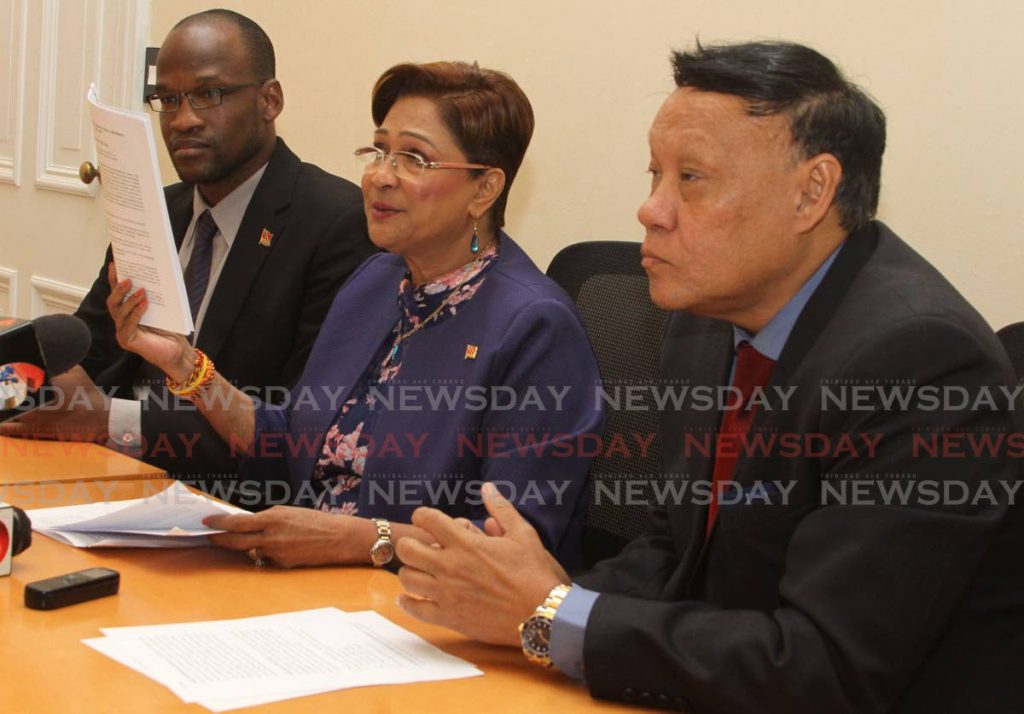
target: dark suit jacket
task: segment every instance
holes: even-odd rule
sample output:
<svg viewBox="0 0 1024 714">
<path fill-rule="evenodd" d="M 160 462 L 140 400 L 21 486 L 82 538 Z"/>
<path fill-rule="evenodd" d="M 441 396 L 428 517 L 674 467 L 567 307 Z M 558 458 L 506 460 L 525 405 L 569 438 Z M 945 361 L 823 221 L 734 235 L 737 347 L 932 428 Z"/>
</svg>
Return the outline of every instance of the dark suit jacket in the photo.
<svg viewBox="0 0 1024 714">
<path fill-rule="evenodd" d="M 351 183 L 301 161 L 280 138 L 255 191 L 223 267 L 198 336 L 197 346 L 211 357 L 220 373 L 240 387 L 292 386 L 300 374 L 336 292 L 350 273 L 375 249 L 368 240 L 360 190 Z M 189 404 L 159 398 L 143 403 L 144 460 L 169 470 L 176 477 L 202 480 L 229 477 L 237 472 L 237 461 L 205 421 Z M 140 358 L 119 348 L 105 302 L 109 292 L 105 268 L 112 258 L 109 248 L 102 269 L 76 314 L 89 325 L 93 338 L 92 347 L 82 365 L 100 387 L 116 388 L 115 395 L 132 399 L 131 387 L 152 370 Z M 178 183 L 165 189 L 173 233 L 180 248 L 193 213 L 193 185 Z M 259 245 L 264 228 L 274 234 L 270 247 Z"/>
<path fill-rule="evenodd" d="M 451 515 L 483 521 L 488 516 L 478 494 L 483 481 L 493 482 L 514 502 L 537 529 L 546 546 L 564 562 L 576 567 L 581 559 L 582 495 L 594 442 L 603 426 L 603 404 L 594 397 L 600 374 L 586 331 L 573 303 L 508 236 L 502 235 L 500 255 L 472 300 L 459 306 L 457 314 L 412 336 L 405 345 L 400 374 L 383 386 L 376 408 L 381 412 L 374 426 L 359 493 L 359 514 L 407 522 L 418 505 L 436 506 Z M 337 420 L 338 412 L 399 319 L 398 285 L 409 268 L 399 255 L 379 254 L 367 259 L 338 294 L 291 400 L 291 407 L 262 408 L 257 414 L 257 449 L 266 455 L 246 460 L 242 476 L 269 482 L 290 479 L 293 495 L 308 484 L 322 450 L 325 434 Z M 478 347 L 475 358 L 465 356 L 469 345 Z"/>
<path fill-rule="evenodd" d="M 793 490 L 783 504 L 780 488 L 771 502 L 722 507 L 710 539 L 705 539 L 707 507 L 696 497 L 654 508 L 652 530 L 577 582 L 600 593 L 586 627 L 584 657 L 586 679 L 595 696 L 708 713 L 791 712 L 1006 713 L 1024 711 L 1024 612 L 1020 507 L 1011 506 L 1004 483 L 1017 483 L 1019 460 L 1000 455 L 939 458 L 914 443 L 916 432 L 928 442 L 935 432 L 968 432 L 975 437 L 1021 431 L 1004 397 L 996 408 L 931 409 L 925 401 L 887 408 L 877 398 L 857 409 L 822 402 L 822 388 L 897 386 L 966 389 L 972 396 L 1014 382 L 1006 355 L 988 326 L 940 274 L 884 226 L 877 223 L 850 237 L 795 325 L 768 386 L 798 387 L 787 408 L 758 411 L 751 433 L 824 436 L 834 445 L 821 455 L 780 453 L 739 459 L 733 478 L 748 494 L 758 481 L 779 481 Z M 702 385 L 727 385 L 732 345 L 731 326 L 678 313 L 673 318 L 662 352 L 664 377 Z M 714 461 L 684 437 L 716 432 L 719 411 L 664 412 L 660 430 L 665 471 L 682 481 L 710 480 Z M 997 499 L 960 503 L 963 487 L 974 492 L 988 478 Z M 921 489 L 888 506 L 880 489 L 907 486 Z M 853 435 L 857 453 L 835 447 L 843 434 Z M 873 452 L 858 434 L 882 437 Z M 947 502 L 925 489 L 953 489 Z"/>
</svg>

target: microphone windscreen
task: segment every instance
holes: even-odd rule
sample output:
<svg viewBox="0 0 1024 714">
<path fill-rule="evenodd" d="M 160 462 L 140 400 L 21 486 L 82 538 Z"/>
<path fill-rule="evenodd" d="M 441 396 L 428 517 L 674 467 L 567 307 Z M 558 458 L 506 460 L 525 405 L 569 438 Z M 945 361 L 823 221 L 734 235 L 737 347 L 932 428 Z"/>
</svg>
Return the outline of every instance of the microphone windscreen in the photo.
<svg viewBox="0 0 1024 714">
<path fill-rule="evenodd" d="M 81 362 L 87 356 L 91 343 L 91 335 L 87 326 L 81 319 L 71 315 L 58 314 L 39 317 L 32 321 L 38 343 L 44 360 L 47 373 L 52 376 L 64 373 Z"/>
<path fill-rule="evenodd" d="M 12 547 L 11 556 L 16 556 L 31 545 L 32 538 L 31 521 L 25 512 L 21 509 L 16 507 L 12 507 L 13 520 Z"/>
</svg>

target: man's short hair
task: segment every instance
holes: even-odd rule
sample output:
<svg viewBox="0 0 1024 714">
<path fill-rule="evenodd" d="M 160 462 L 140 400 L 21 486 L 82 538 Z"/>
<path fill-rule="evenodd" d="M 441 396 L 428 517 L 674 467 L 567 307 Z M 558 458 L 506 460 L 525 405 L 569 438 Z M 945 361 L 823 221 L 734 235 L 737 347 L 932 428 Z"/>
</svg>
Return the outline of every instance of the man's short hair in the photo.
<svg viewBox="0 0 1024 714">
<path fill-rule="evenodd" d="M 222 9 L 211 9 L 188 16 L 179 21 L 172 29 L 173 31 L 192 23 L 210 20 L 223 20 L 236 26 L 239 30 L 246 48 L 250 65 L 257 79 L 262 81 L 276 77 L 276 60 L 273 46 L 268 36 L 258 24 L 249 18 L 232 10 Z"/>
<path fill-rule="evenodd" d="M 885 146 L 885 115 L 865 92 L 847 80 L 830 60 L 811 48 L 795 43 L 775 41 L 739 43 L 703 46 L 698 42 L 694 52 L 673 52 L 672 63 L 677 86 L 738 96 L 747 102 L 750 116 L 764 116 L 783 113 L 789 118 L 793 142 L 804 159 L 823 152 L 834 155 L 841 165 L 843 173 L 835 198 L 842 227 L 853 233 L 874 216 L 878 204 L 882 158 Z"/>
</svg>

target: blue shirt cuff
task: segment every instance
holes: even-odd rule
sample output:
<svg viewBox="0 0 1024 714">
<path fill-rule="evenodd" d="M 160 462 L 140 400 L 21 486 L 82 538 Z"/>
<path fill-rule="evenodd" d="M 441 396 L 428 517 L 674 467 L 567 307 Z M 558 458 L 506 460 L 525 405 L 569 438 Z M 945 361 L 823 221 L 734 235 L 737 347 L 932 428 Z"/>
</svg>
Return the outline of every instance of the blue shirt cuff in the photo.
<svg viewBox="0 0 1024 714">
<path fill-rule="evenodd" d="M 553 619 L 550 642 L 550 654 L 552 662 L 560 671 L 570 677 L 581 680 L 584 678 L 583 658 L 584 648 L 584 637 L 589 616 L 599 593 L 585 589 L 578 585 L 573 585 L 568 594 L 559 606 Z"/>
</svg>

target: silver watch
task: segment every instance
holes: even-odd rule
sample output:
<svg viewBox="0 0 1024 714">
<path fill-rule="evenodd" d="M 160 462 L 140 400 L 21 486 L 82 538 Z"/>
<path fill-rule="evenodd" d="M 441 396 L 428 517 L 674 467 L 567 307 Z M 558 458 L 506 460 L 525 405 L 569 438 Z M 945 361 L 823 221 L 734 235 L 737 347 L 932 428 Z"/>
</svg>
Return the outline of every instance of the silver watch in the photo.
<svg viewBox="0 0 1024 714">
<path fill-rule="evenodd" d="M 370 557 L 374 566 L 380 567 L 390 563 L 393 559 L 395 554 L 395 550 L 391 535 L 391 526 L 389 521 L 385 519 L 372 519 L 376 525 L 377 531 L 377 541 L 371 546 L 370 553 Z"/>
</svg>

